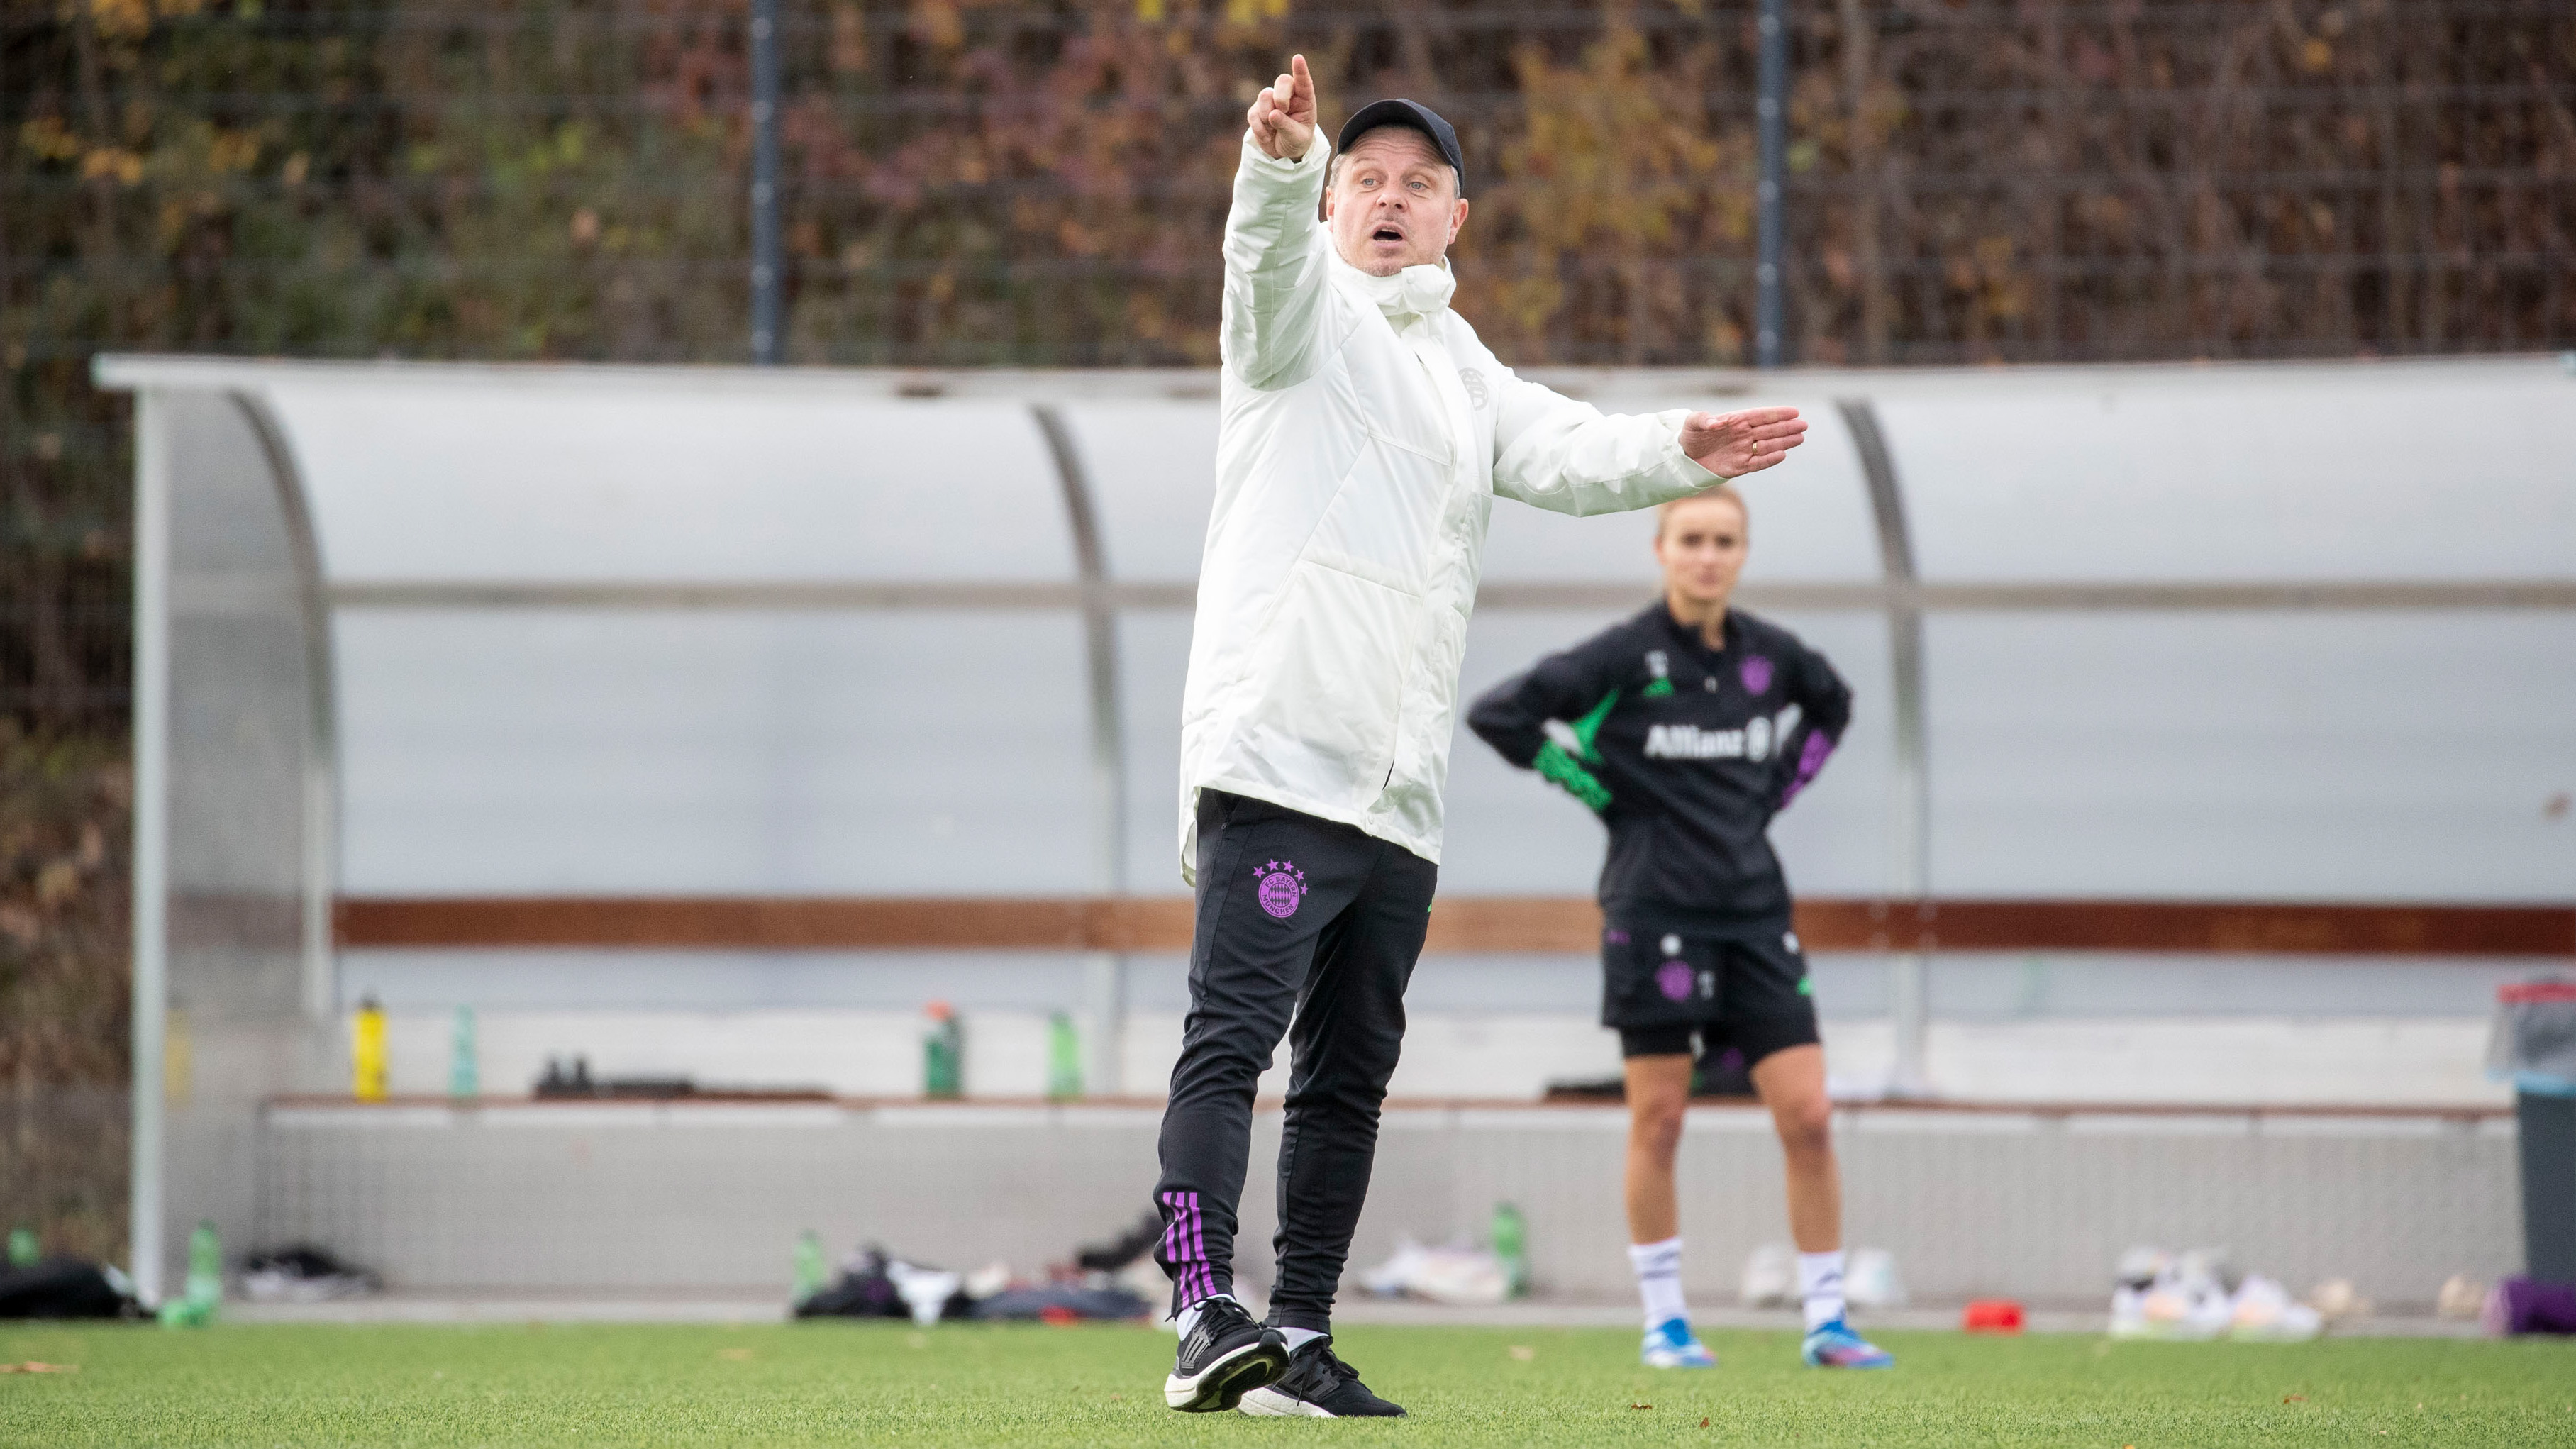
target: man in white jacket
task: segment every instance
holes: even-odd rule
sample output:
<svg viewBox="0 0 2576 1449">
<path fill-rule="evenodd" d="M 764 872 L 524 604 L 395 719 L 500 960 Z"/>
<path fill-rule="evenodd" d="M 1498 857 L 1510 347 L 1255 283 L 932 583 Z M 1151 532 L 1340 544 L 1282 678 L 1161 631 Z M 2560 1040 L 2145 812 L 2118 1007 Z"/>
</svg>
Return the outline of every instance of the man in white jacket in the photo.
<svg viewBox="0 0 2576 1449">
<path fill-rule="evenodd" d="M 1165 1396 L 1172 1408 L 1324 1416 L 1397 1414 L 1330 1351 L 1330 1308 L 1370 1177 L 1381 1103 L 1402 1042 L 1404 990 L 1423 941 L 1442 841 L 1441 797 L 1456 711 L 1456 682 L 1494 495 L 1576 515 L 1645 508 L 1779 462 L 1806 428 L 1791 408 L 1613 417 L 1514 376 L 1447 305 L 1454 284 L 1444 256 L 1468 215 L 1463 156 L 1449 123 L 1413 101 L 1378 101 L 1350 117 L 1336 157 L 1318 133 L 1314 85 L 1302 56 L 1252 103 L 1224 245 L 1222 416 L 1214 507 L 1204 552 L 1184 706 L 1182 868 L 1197 892 L 1190 1009 L 1161 1134 L 1159 1260 L 1173 1279 L 1182 1341 Z M 1253 1090 L 1284 1033 L 1293 1047 L 1279 1170 L 1278 1267 L 1266 1326 L 1230 1296 L 1236 1208 L 1246 1171 Z"/>
</svg>

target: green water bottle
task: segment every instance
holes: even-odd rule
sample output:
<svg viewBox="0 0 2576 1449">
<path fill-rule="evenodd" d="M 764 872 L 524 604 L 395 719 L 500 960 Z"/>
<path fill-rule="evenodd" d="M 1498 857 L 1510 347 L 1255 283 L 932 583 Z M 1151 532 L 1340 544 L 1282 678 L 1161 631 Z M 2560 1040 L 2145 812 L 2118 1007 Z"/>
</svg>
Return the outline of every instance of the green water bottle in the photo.
<svg viewBox="0 0 2576 1449">
<path fill-rule="evenodd" d="M 190 1236 L 189 1267 L 185 1289 L 186 1301 L 210 1315 L 223 1296 L 222 1253 L 216 1229 L 211 1220 L 201 1220 Z"/>
<path fill-rule="evenodd" d="M 7 1239 L 7 1262 L 12 1269 L 34 1267 L 40 1259 L 40 1247 L 34 1229 L 21 1225 L 12 1229 Z"/>
<path fill-rule="evenodd" d="M 475 1017 L 471 1006 L 460 1005 L 455 1010 L 451 1030 L 451 1056 L 448 1092 L 452 1099 L 469 1102 L 479 1096 L 479 1066 Z"/>
<path fill-rule="evenodd" d="M 1047 1095 L 1050 1100 L 1061 1101 L 1078 1098 L 1083 1095 L 1084 1084 L 1079 1037 L 1073 1022 L 1067 1013 L 1060 1011 L 1051 1014 L 1049 1024 L 1049 1049 Z"/>
<path fill-rule="evenodd" d="M 962 1024 L 950 1004 L 944 1001 L 932 1001 L 925 1010 L 931 1024 L 924 1038 L 924 1097 L 938 1099 L 954 1099 L 962 1096 L 962 1062 L 963 1040 Z"/>
<path fill-rule="evenodd" d="M 826 1270 L 825 1251 L 817 1233 L 809 1229 L 802 1234 L 794 1249 L 791 1305 L 802 1305 L 825 1286 Z"/>
<path fill-rule="evenodd" d="M 1509 1202 L 1498 1202 L 1494 1210 L 1492 1225 L 1492 1249 L 1504 1270 L 1510 1295 L 1516 1297 L 1526 1295 L 1529 1286 L 1525 1220 L 1517 1207 Z"/>
<path fill-rule="evenodd" d="M 182 1296 L 161 1303 L 158 1318 L 165 1327 L 197 1327 L 212 1323 L 222 1296 L 222 1254 L 216 1230 L 211 1221 L 201 1221 L 189 1237 L 189 1264 Z"/>
</svg>

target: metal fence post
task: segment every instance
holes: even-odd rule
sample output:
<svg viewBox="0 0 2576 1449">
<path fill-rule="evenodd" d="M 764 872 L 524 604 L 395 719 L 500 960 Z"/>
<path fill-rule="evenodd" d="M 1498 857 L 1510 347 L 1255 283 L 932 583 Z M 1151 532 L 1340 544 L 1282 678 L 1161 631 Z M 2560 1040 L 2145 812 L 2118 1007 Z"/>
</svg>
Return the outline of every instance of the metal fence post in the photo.
<svg viewBox="0 0 2576 1449">
<path fill-rule="evenodd" d="M 1782 365 L 1784 321 L 1783 274 L 1786 99 L 1788 92 L 1788 41 L 1784 0 L 1763 0 L 1759 24 L 1759 147 L 1757 293 L 1755 360 L 1758 367 L 1771 368 Z"/>
<path fill-rule="evenodd" d="M 753 144 L 751 202 L 752 265 L 751 270 L 751 352 L 754 363 L 773 366 L 782 358 L 782 255 L 779 186 L 779 118 L 780 58 L 778 27 L 779 0 L 752 0 L 750 27 Z"/>
</svg>

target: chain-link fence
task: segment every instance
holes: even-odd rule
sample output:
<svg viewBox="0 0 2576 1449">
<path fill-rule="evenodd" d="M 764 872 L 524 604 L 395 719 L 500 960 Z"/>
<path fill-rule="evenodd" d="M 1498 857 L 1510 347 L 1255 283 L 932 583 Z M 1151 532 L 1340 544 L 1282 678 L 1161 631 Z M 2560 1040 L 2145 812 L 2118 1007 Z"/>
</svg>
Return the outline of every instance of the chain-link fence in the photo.
<svg viewBox="0 0 2576 1449">
<path fill-rule="evenodd" d="M 0 1231 L 23 1226 L 35 1230 L 44 1253 L 122 1261 L 128 1233 L 126 1189 L 129 1147 L 129 1099 L 123 1089 L 104 1087 L 34 1089 L 22 1083 L 15 1090 L 0 1090 Z"/>
<path fill-rule="evenodd" d="M 127 975 L 130 778 L 121 742 L 91 736 L 30 734 L 14 719 L 0 714 L 0 1230 L 33 1226 L 50 1250 L 105 1257 L 122 1244 L 125 1228 L 129 991 Z"/>
</svg>

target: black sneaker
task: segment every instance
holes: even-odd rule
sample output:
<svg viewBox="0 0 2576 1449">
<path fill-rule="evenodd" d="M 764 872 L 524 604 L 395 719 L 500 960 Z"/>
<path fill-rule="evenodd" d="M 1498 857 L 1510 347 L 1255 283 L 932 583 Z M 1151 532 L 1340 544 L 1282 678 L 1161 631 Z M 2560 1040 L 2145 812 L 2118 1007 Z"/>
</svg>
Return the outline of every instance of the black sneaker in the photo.
<svg viewBox="0 0 2576 1449">
<path fill-rule="evenodd" d="M 1173 1373 L 1166 1379 L 1165 1396 L 1168 1407 L 1185 1412 L 1213 1412 L 1235 1409 L 1248 1392 L 1278 1379 L 1290 1360 L 1280 1332 L 1254 1321 L 1240 1304 L 1226 1296 L 1202 1300 L 1195 1324 L 1181 1340 Z"/>
<path fill-rule="evenodd" d="M 1362 1417 L 1404 1417 L 1405 1409 L 1375 1395 L 1360 1382 L 1356 1370 L 1339 1360 L 1330 1347 L 1330 1336 L 1310 1340 L 1290 1358 L 1286 1372 L 1267 1386 L 1254 1389 L 1241 1397 L 1240 1412 L 1258 1416 Z"/>
</svg>

